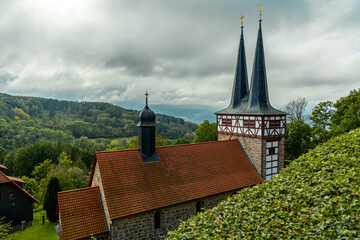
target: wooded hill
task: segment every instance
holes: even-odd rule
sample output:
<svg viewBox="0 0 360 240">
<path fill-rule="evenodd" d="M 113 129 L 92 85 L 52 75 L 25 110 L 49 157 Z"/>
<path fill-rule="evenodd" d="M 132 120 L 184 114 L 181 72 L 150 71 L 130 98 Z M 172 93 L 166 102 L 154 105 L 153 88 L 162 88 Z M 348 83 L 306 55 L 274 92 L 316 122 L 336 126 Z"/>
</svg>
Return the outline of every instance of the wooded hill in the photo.
<svg viewBox="0 0 360 240">
<path fill-rule="evenodd" d="M 200 214 L 181 224 L 177 231 L 171 232 L 168 239 L 286 239 L 357 239 L 360 235 L 360 187 L 360 128 L 340 136 L 337 136 L 296 159 L 273 180 L 245 189 L 238 194 L 221 203 L 217 207 Z"/>
<path fill-rule="evenodd" d="M 64 101 L 34 97 L 13 96 L 5 94 L 0 94 L 0 132 L 2 140 L 0 146 L 8 150 L 35 143 L 37 139 L 47 137 L 53 138 L 57 137 L 59 142 L 67 142 L 67 136 L 58 131 L 66 132 L 76 138 L 83 136 L 93 139 L 100 138 L 113 138 L 132 137 L 137 135 L 137 129 L 136 125 L 139 111 L 126 109 L 109 103 Z M 157 133 L 164 135 L 170 139 L 176 139 L 182 137 L 187 133 L 193 132 L 197 129 L 197 125 L 179 118 L 157 114 Z M 43 135 L 53 135 L 52 137 Z"/>
</svg>

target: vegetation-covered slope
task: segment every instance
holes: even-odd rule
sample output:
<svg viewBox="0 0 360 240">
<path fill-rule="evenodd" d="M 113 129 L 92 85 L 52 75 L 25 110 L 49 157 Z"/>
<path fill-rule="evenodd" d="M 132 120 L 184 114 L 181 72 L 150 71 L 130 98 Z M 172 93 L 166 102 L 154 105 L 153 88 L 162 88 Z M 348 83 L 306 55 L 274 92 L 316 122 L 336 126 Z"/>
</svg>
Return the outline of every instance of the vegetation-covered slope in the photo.
<svg viewBox="0 0 360 240">
<path fill-rule="evenodd" d="M 137 130 L 136 126 L 139 111 L 126 109 L 108 103 L 92 102 L 84 102 L 64 101 L 34 97 L 13 96 L 5 94 L 0 94 L 0 117 L 7 121 L 16 120 L 33 120 L 42 127 L 47 127 L 56 130 L 69 130 L 75 138 L 82 136 L 90 138 L 107 138 L 130 137 L 137 135 Z M 187 133 L 195 131 L 197 125 L 191 122 L 187 122 L 182 119 L 160 114 L 157 114 L 157 132 L 166 136 L 171 139 L 182 137 Z M 34 122 L 27 125 L 34 125 Z"/>
<path fill-rule="evenodd" d="M 291 238 L 302 239 L 353 239 L 360 236 L 360 128 L 346 134 L 333 138 L 325 144 L 319 146 L 295 160 L 273 180 L 244 190 L 237 195 L 221 203 L 213 209 L 204 212 L 181 224 L 178 230 L 170 233 L 169 239 L 287 239 Z"/>
</svg>

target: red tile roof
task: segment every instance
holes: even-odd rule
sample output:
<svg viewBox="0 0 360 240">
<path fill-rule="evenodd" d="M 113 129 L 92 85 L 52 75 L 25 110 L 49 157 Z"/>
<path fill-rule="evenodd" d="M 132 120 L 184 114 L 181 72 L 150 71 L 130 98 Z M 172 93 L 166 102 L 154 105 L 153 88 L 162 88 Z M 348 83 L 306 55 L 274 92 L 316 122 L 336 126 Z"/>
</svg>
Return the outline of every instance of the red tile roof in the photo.
<svg viewBox="0 0 360 240">
<path fill-rule="evenodd" d="M 96 152 L 93 167 L 98 163 L 106 201 L 111 220 L 130 215 L 192 200 L 233 190 L 253 185 L 263 181 L 247 158 L 241 146 L 237 140 L 222 141 L 162 147 L 156 148 L 160 161 L 144 163 L 138 149 L 118 151 Z"/>
<path fill-rule="evenodd" d="M 22 180 L 14 177 L 7 176 L 2 172 L 0 170 L 0 184 L 10 182 L 13 186 L 17 188 L 22 192 L 34 202 L 40 204 L 38 200 L 37 200 L 31 195 L 17 184 L 16 182 L 23 181 L 21 182 L 26 183 Z M 16 181 L 17 180 L 19 181 Z"/>
<path fill-rule="evenodd" d="M 108 230 L 98 187 L 88 187 L 88 188 L 66 191 L 58 193 L 58 206 L 60 214 L 60 218 L 62 231 L 62 236 L 64 240 L 70 240 L 83 238 L 91 235 L 91 234 L 95 235 L 108 232 Z"/>
</svg>

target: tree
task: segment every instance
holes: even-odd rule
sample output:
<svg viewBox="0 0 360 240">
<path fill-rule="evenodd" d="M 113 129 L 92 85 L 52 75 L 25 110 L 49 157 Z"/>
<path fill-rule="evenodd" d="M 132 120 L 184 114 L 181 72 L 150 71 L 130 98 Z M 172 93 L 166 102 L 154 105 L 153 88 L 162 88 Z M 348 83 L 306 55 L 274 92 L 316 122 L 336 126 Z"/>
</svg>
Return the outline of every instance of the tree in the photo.
<svg viewBox="0 0 360 240">
<path fill-rule="evenodd" d="M 325 142 L 331 137 L 331 133 L 329 133 L 329 129 L 331 118 L 335 112 L 333 104 L 330 100 L 325 102 L 321 102 L 313 109 L 312 114 L 309 119 L 314 123 L 313 130 L 313 134 L 316 138 L 318 143 L 319 142 Z"/>
<path fill-rule="evenodd" d="M 289 114 L 289 117 L 291 121 L 297 120 L 301 120 L 303 119 L 303 115 L 308 102 L 307 101 L 305 98 L 299 98 L 295 100 L 293 100 L 288 103 L 283 107 L 283 111 Z"/>
<path fill-rule="evenodd" d="M 68 155 L 64 152 L 63 152 L 59 155 L 58 160 L 59 164 L 54 167 L 54 171 L 52 172 L 50 176 L 55 177 L 58 179 L 60 185 L 63 190 L 70 190 L 78 188 L 81 188 L 86 186 L 88 182 L 88 177 L 84 170 L 76 166 L 73 166 L 73 161 L 71 161 Z"/>
<path fill-rule="evenodd" d="M 191 142 L 187 139 L 183 138 L 179 138 L 175 140 L 174 140 L 171 145 L 185 144 L 189 144 Z"/>
<path fill-rule="evenodd" d="M 58 215 L 56 214 L 57 194 L 57 193 L 61 191 L 61 190 L 58 179 L 56 177 L 52 177 L 49 182 L 49 184 L 48 184 L 43 207 L 46 212 L 47 218 L 52 222 L 56 222 L 58 219 Z"/>
<path fill-rule="evenodd" d="M 336 136 L 337 135 L 360 127 L 360 89 L 351 91 L 349 95 L 345 97 L 340 98 L 334 105 L 336 110 L 331 119 L 331 130 L 333 130 Z"/>
<path fill-rule="evenodd" d="M 191 143 L 194 139 L 194 135 L 191 133 L 186 133 L 183 138 L 184 138 L 190 141 Z"/>
<path fill-rule="evenodd" d="M 312 131 L 311 127 L 302 120 L 295 120 L 295 121 L 288 123 L 286 128 L 285 149 L 285 160 L 290 161 L 288 160 L 293 160 L 297 158 L 304 153 L 305 153 L 310 149 L 314 147 L 315 147 L 313 142 L 312 141 L 311 137 L 312 135 Z"/>
<path fill-rule="evenodd" d="M 217 140 L 217 134 L 216 123 L 211 123 L 207 120 L 204 121 L 204 122 L 200 124 L 198 128 L 195 132 L 195 136 L 194 143 L 202 142 L 215 141 Z"/>
</svg>

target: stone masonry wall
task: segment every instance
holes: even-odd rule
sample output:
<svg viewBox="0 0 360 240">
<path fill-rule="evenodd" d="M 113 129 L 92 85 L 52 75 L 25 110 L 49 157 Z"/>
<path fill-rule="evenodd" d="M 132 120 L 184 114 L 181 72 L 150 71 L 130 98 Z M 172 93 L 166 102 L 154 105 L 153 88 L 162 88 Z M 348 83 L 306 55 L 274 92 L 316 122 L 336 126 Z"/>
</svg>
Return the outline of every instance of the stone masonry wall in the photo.
<svg viewBox="0 0 360 240">
<path fill-rule="evenodd" d="M 221 194 L 214 196 L 166 208 L 160 209 L 160 219 L 161 227 L 158 229 L 154 229 L 154 219 L 155 211 L 153 211 L 117 220 L 114 220 L 110 230 L 111 239 L 116 240 L 156 240 L 164 238 L 168 231 L 177 229 L 181 220 L 185 221 L 196 214 L 196 203 L 201 200 L 202 206 L 208 209 L 216 206 L 220 202 L 227 199 L 233 192 Z"/>
<path fill-rule="evenodd" d="M 229 140 L 230 138 L 233 139 L 239 139 L 239 140 L 245 151 L 250 160 L 256 168 L 259 173 L 263 176 L 262 173 L 263 166 L 262 165 L 262 159 L 266 159 L 262 157 L 264 157 L 266 145 L 262 139 L 258 138 L 254 138 L 230 135 L 227 135 L 218 133 L 218 141 Z"/>
<path fill-rule="evenodd" d="M 279 141 L 279 171 L 283 168 L 284 168 L 285 151 L 285 137 L 282 137 Z"/>
</svg>

